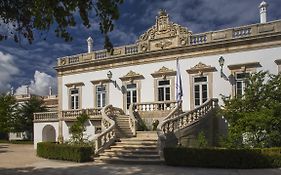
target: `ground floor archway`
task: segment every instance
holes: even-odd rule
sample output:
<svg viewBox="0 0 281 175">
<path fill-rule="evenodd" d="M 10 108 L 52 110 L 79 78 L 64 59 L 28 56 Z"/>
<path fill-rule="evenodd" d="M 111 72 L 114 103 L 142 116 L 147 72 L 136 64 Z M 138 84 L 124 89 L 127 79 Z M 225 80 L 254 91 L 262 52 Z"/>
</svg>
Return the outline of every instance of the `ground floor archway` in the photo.
<svg viewBox="0 0 281 175">
<path fill-rule="evenodd" d="M 42 133 L 42 141 L 45 142 L 55 142 L 56 140 L 56 133 L 55 128 L 51 125 L 47 125 L 43 128 Z"/>
</svg>

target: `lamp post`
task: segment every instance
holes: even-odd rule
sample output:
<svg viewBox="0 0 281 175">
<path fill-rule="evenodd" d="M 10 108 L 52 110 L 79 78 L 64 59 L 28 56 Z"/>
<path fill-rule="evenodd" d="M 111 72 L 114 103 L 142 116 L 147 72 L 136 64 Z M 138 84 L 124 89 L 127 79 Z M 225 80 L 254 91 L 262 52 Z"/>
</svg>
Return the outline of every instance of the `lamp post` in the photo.
<svg viewBox="0 0 281 175">
<path fill-rule="evenodd" d="M 219 61 L 219 64 L 221 69 L 220 72 L 222 78 L 223 76 L 223 68 L 225 60 L 223 57 L 224 56 L 221 56 L 218 61 Z"/>
</svg>

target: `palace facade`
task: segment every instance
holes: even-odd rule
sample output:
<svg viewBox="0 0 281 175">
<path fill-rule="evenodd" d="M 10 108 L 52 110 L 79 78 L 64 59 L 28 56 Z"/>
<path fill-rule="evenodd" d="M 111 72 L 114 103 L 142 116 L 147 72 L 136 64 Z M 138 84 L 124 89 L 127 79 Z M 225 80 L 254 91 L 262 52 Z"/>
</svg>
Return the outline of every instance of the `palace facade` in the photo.
<svg viewBox="0 0 281 175">
<path fill-rule="evenodd" d="M 128 127 L 131 132 L 131 137 L 136 136 L 137 126 L 140 121 L 144 122 L 148 129 L 152 129 L 154 121 L 159 120 L 158 131 L 165 133 L 182 131 L 206 116 L 218 103 L 222 104 L 221 95 L 236 97 L 244 94 L 245 80 L 248 74 L 264 70 L 277 75 L 281 70 L 281 20 L 271 21 L 266 21 L 267 4 L 263 2 L 260 6 L 260 23 L 202 33 L 194 33 L 187 28 L 172 22 L 166 12 L 162 10 L 158 14 L 154 25 L 142 34 L 134 44 L 116 47 L 111 54 L 105 50 L 92 51 L 93 39 L 88 37 L 88 53 L 86 53 L 58 58 L 58 62 L 56 67 L 58 79 L 58 111 L 35 114 L 34 118 L 35 144 L 42 141 L 67 141 L 70 137 L 69 128 L 79 115 L 84 112 L 90 116 L 86 133 L 90 139 L 97 139 L 96 148 L 97 154 L 101 148 L 110 145 L 114 142 L 112 138 L 118 137 L 118 132 L 116 128 L 118 120 L 111 116 L 120 116 L 128 118 Z M 180 108 L 177 98 L 176 76 L 180 69 L 183 94 Z M 185 134 L 181 132 L 177 138 L 185 143 L 191 143 L 196 134 Z M 218 130 L 223 131 L 227 125 L 227 121 L 220 117 Z M 197 128 L 204 129 L 208 125 L 203 125 Z M 179 63 L 179 70 L 176 65 L 177 58 Z M 99 140 L 102 136 L 103 141 Z"/>
</svg>

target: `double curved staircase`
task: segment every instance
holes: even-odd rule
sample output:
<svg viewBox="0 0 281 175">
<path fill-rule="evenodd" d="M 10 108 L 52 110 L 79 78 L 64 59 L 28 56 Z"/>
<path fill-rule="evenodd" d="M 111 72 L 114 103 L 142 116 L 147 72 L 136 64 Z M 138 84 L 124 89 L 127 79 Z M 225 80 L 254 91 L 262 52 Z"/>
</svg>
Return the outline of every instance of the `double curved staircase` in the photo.
<svg viewBox="0 0 281 175">
<path fill-rule="evenodd" d="M 187 130 L 191 127 L 199 123 L 205 118 L 211 117 L 215 108 L 217 107 L 218 99 L 210 99 L 200 106 L 188 112 L 183 112 L 179 104 L 175 105 L 171 108 L 169 113 L 163 120 L 158 127 L 158 131 L 136 131 L 137 129 L 138 118 L 140 112 L 136 104 L 130 105 L 129 115 L 125 115 L 124 110 L 108 105 L 102 109 L 102 133 L 96 137 L 95 146 L 95 154 L 99 156 L 96 160 L 98 161 L 120 163 L 139 163 L 158 164 L 162 162 L 161 157 L 162 148 L 168 145 L 171 135 L 176 137 Z M 159 110 L 164 110 L 161 107 Z"/>
</svg>

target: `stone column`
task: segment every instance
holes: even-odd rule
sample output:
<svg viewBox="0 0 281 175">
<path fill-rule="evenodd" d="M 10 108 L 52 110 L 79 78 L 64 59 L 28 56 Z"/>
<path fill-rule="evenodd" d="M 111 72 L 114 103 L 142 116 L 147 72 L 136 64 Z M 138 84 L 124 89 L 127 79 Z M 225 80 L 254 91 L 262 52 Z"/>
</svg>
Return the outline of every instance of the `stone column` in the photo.
<svg viewBox="0 0 281 175">
<path fill-rule="evenodd" d="M 63 143 L 64 140 L 63 135 L 63 123 L 62 108 L 62 75 L 61 77 L 60 72 L 58 72 L 58 77 L 57 75 L 58 79 L 58 117 L 59 121 L 58 130 L 58 137 L 57 139 L 59 143 Z"/>
</svg>

